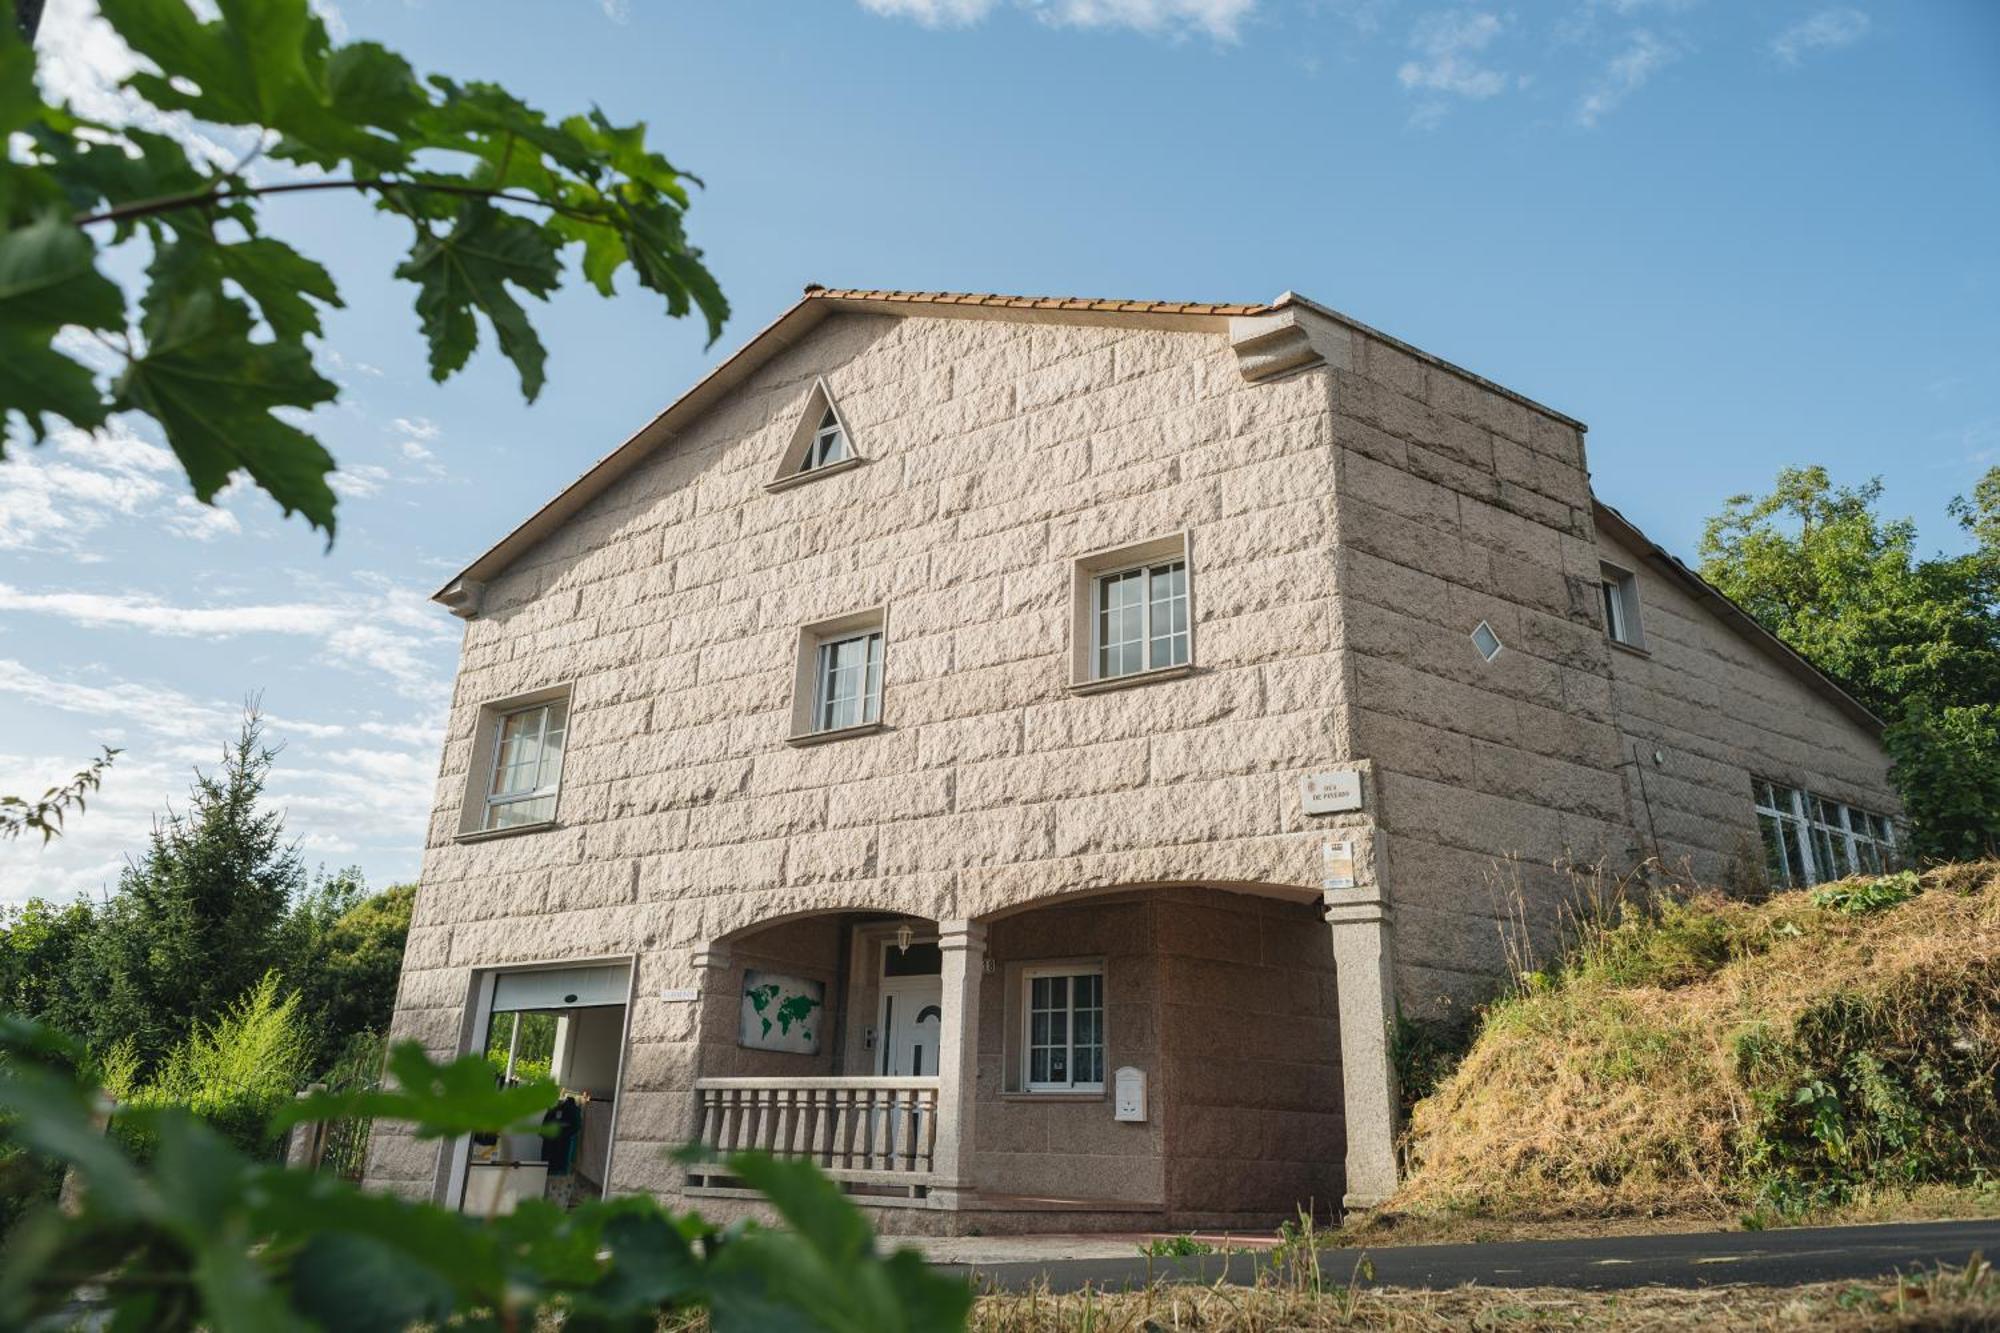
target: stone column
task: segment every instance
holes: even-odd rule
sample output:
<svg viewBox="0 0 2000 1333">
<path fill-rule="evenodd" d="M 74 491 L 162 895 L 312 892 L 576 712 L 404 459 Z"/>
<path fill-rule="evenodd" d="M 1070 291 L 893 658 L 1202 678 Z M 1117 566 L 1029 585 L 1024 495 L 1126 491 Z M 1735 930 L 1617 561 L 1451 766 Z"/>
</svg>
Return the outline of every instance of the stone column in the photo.
<svg viewBox="0 0 2000 1333">
<path fill-rule="evenodd" d="M 693 1032 L 694 1047 L 688 1065 L 687 1143 L 699 1142 L 701 1111 L 700 1094 L 694 1083 L 705 1073 L 710 1051 L 734 1042 L 740 1009 L 739 998 L 729 983 L 734 961 L 727 945 L 704 944 L 694 947 L 691 956 L 694 984 L 698 994 Z"/>
<path fill-rule="evenodd" d="M 986 927 L 981 923 L 960 919 L 939 922 L 939 942 L 941 953 L 942 1009 L 938 1061 L 939 1088 L 933 1158 L 934 1184 L 929 1194 L 934 1207 L 960 1208 L 973 1190 L 974 1128 L 978 1062 L 979 999 L 984 968 Z"/>
<path fill-rule="evenodd" d="M 1353 1210 L 1374 1208 L 1387 1200 L 1398 1184 L 1395 1146 L 1400 1104 L 1390 1049 L 1395 1014 L 1391 908 L 1379 883 L 1322 891 L 1337 975 L 1342 1080 L 1347 1147 L 1344 1209 Z"/>
</svg>

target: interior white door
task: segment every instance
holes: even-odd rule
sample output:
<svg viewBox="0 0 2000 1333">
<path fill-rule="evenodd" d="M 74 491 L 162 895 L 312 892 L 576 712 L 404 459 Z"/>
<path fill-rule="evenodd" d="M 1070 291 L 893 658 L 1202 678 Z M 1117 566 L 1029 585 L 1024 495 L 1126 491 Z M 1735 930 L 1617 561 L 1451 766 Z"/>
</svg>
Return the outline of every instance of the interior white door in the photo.
<svg viewBox="0 0 2000 1333">
<path fill-rule="evenodd" d="M 888 1076 L 925 1077 L 936 1076 L 941 1025 L 941 976 L 885 977 L 881 983 L 881 1018 L 879 1027 L 884 1036 L 878 1073 Z"/>
</svg>

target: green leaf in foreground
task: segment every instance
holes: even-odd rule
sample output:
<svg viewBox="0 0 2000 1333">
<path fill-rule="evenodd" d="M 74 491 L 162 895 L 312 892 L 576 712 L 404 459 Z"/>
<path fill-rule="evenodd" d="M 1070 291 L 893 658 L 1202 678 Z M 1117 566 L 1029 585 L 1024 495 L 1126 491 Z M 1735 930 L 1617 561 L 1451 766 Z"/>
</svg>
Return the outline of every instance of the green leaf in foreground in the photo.
<svg viewBox="0 0 2000 1333">
<path fill-rule="evenodd" d="M 463 366 L 478 343 L 474 311 L 486 315 L 503 350 L 519 371 L 524 395 L 532 402 L 543 386 L 546 352 L 509 286 L 543 298 L 559 284 L 560 264 L 553 241 L 537 226 L 483 204 L 467 204 L 446 232 L 422 235 L 396 274 L 420 285 L 416 305 L 430 348 L 432 378 L 441 381 Z"/>
<path fill-rule="evenodd" d="M 102 423 L 105 413 L 91 370 L 54 346 L 56 336 L 66 324 L 95 330 L 122 327 L 125 315 L 122 293 L 95 268 L 96 249 L 88 237 L 56 213 L 44 213 L 38 220 L 0 235 L 0 414 L 0 426 L 9 429 L 17 412 L 37 440 L 46 435 L 45 417 L 57 416 L 87 428 Z M 0 437 L 0 454 L 4 454 L 5 437 Z"/>
<path fill-rule="evenodd" d="M 310 355 L 300 343 L 252 341 L 253 319 L 242 302 L 211 290 L 198 290 L 155 306 L 148 312 L 146 353 L 131 361 L 117 383 L 116 406 L 146 412 L 159 421 L 201 500 L 210 501 L 236 470 L 244 470 L 288 512 L 296 510 L 331 536 L 334 524 L 334 495 L 326 479 L 335 461 L 309 434 L 272 414 L 278 408 L 306 409 L 333 399 L 337 388 L 315 372 Z"/>
<path fill-rule="evenodd" d="M 470 1053 L 446 1065 L 433 1064 L 416 1042 L 402 1042 L 392 1049 L 387 1066 L 395 1086 L 339 1093 L 323 1092 L 304 1097 L 279 1112 L 274 1125 L 280 1130 L 305 1121 L 360 1117 L 414 1122 L 419 1137 L 434 1138 L 464 1134 L 540 1130 L 542 1114 L 557 1101 L 556 1086 L 545 1079 L 510 1087 L 497 1086 L 492 1066 L 480 1055 Z"/>
<path fill-rule="evenodd" d="M 647 143 L 644 125 L 615 126 L 596 110 L 555 120 L 498 84 L 420 75 L 402 56 L 375 42 L 336 43 L 308 0 L 101 0 L 100 14 L 141 60 L 118 84 L 127 124 L 96 124 L 47 99 L 36 81 L 36 57 L 11 23 L 0 29 L 0 218 L 0 452 L 13 437 L 39 443 L 59 420 L 91 430 L 119 411 L 153 416 L 204 502 L 242 475 L 332 537 L 336 499 L 325 481 L 334 464 L 304 422 L 282 414 L 330 401 L 338 391 L 313 369 L 323 310 L 341 304 L 331 273 L 265 229 L 301 209 L 367 208 L 412 227 L 412 250 L 395 274 L 414 283 L 433 376 L 441 380 L 468 364 L 483 316 L 531 402 L 542 391 L 548 356 L 521 297 L 547 298 L 563 281 L 562 251 L 575 246 L 584 282 L 608 296 L 623 264 L 678 317 L 699 308 L 713 342 L 729 308 L 682 226 L 692 178 Z M 143 241 L 154 257 L 131 302 L 95 268 L 96 253 Z M 102 331 L 103 355 L 127 364 L 101 377 L 99 355 L 57 337 L 75 327 Z M 177 123 L 186 116 L 204 124 L 199 138 L 133 127 Z"/>
</svg>

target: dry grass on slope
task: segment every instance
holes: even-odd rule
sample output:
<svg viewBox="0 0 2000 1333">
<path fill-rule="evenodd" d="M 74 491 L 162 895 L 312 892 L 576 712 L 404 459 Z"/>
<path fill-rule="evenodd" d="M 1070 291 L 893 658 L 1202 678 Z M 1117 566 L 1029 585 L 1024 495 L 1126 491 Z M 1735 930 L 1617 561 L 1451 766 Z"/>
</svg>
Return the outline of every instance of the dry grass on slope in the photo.
<svg viewBox="0 0 2000 1333">
<path fill-rule="evenodd" d="M 1750 1333 L 1754 1330 L 1808 1329 L 1842 1333 L 1882 1330 L 2000 1330 L 2000 1284 L 1991 1265 L 1977 1259 L 1966 1267 L 1864 1283 L 1826 1283 L 1786 1288 L 1714 1286 L 1691 1290 L 1653 1287 L 1607 1292 L 1554 1289 L 1505 1289 L 1470 1286 L 1439 1292 L 1360 1287 L 1308 1287 L 1273 1280 L 1246 1287 L 1165 1284 L 1134 1291 L 985 1295 L 977 1302 L 969 1327 L 972 1333 L 1301 1333 L 1342 1330 L 1394 1330 L 1398 1333 L 1455 1333 L 1466 1329 L 1545 1330 L 1615 1330 L 1619 1333 Z"/>
<path fill-rule="evenodd" d="M 1885 1191 L 1991 1183 L 2000 1172 L 2000 1110 L 1994 1091 L 2000 1060 L 2000 862 L 1789 892 L 1755 905 L 1702 896 L 1596 916 L 1557 967 L 1525 977 L 1519 992 L 1489 1009 L 1470 1050 L 1449 1078 L 1414 1110 L 1408 1140 L 1409 1178 L 1391 1208 L 1407 1214 L 1528 1218 L 1591 1215 L 1733 1216 L 1745 1210 L 1793 1217 Z"/>
</svg>

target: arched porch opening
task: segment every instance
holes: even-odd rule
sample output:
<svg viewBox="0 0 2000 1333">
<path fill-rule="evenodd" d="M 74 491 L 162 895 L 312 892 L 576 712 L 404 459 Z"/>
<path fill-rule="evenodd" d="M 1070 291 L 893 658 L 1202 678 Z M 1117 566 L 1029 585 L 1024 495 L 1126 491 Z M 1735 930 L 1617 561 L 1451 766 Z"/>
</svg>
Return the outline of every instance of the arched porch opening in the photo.
<svg viewBox="0 0 2000 1333">
<path fill-rule="evenodd" d="M 1346 1176 L 1339 985 L 1319 890 L 1270 883 L 1159 882 L 1089 885 L 997 906 L 978 919 L 945 919 L 864 909 L 794 914 L 745 926 L 696 952 L 704 975 L 696 1117 L 699 1139 L 719 1154 L 749 1146 L 814 1160 L 866 1203 L 954 1211 L 945 1228 L 995 1231 L 1269 1226 L 1303 1208 L 1337 1210 Z M 772 1017 L 792 999 L 794 1016 L 821 1016 L 811 1044 Z M 689 1181 L 698 1193 L 729 1191 L 732 1182 L 712 1171 Z"/>
<path fill-rule="evenodd" d="M 1079 1210 L 1152 1227 L 1265 1227 L 1310 1208 L 1325 1217 L 1338 1209 L 1344 1188 L 1346 1140 L 1342 1090 L 1338 979 L 1320 891 L 1297 885 L 1182 882 L 1100 886 L 1020 903 L 989 914 L 980 1000 L 979 1080 L 970 1163 L 980 1205 L 1018 1211 L 1042 1206 L 1054 1219 Z"/>
<path fill-rule="evenodd" d="M 697 1193 L 737 1193 L 721 1159 L 735 1151 L 754 1149 L 812 1160 L 849 1191 L 883 1203 L 924 1204 L 937 1180 L 941 1049 L 946 1038 L 939 922 L 916 914 L 859 909 L 797 912 L 744 926 L 695 951 L 701 977 L 693 1135 L 718 1161 L 692 1166 L 687 1186 Z"/>
</svg>

